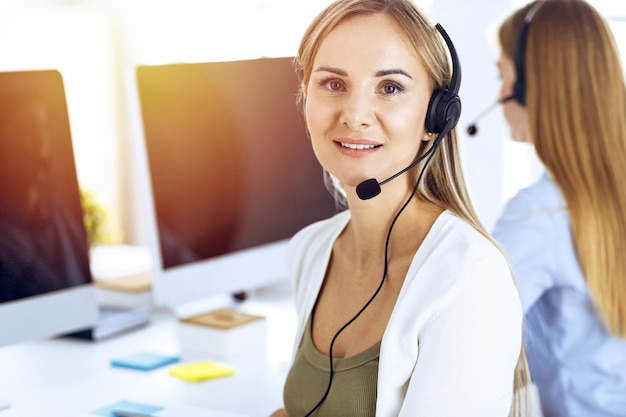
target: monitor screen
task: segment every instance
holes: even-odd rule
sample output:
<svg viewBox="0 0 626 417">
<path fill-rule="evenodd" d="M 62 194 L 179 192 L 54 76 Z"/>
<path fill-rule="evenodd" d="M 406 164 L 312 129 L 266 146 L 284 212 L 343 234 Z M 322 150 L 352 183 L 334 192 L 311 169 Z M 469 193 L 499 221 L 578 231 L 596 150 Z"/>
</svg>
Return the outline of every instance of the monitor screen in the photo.
<svg viewBox="0 0 626 417">
<path fill-rule="evenodd" d="M 253 60 L 150 66 L 139 66 L 136 71 L 136 80 L 148 169 L 157 241 L 156 250 L 158 269 L 154 281 L 155 299 L 167 305 L 176 304 L 222 292 L 245 290 L 284 278 L 284 244 L 296 231 L 313 222 L 333 215 L 336 210 L 334 200 L 325 188 L 322 169 L 314 155 L 296 99 L 298 81 L 290 58 L 266 58 Z"/>
<path fill-rule="evenodd" d="M 63 79 L 57 70 L 0 72 L 0 329 L 0 346 L 32 338 L 46 338 L 89 326 L 96 321 L 97 307 L 89 266 L 88 246 L 75 167 Z"/>
</svg>

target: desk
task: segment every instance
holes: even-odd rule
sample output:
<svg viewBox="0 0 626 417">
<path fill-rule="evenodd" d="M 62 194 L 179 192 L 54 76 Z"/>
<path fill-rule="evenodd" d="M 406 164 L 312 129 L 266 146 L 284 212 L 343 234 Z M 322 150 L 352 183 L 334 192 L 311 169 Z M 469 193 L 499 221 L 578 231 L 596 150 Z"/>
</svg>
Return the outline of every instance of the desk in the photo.
<svg viewBox="0 0 626 417">
<path fill-rule="evenodd" d="M 0 412 L 0 417 L 77 417 L 124 399 L 158 405 L 189 405 L 245 414 L 255 417 L 267 417 L 276 409 L 282 406 L 282 388 L 289 366 L 296 326 L 295 312 L 292 307 L 291 295 L 285 284 L 254 292 L 249 299 L 236 305 L 244 311 L 265 316 L 267 321 L 267 352 L 244 355 L 222 362 L 237 369 L 235 375 L 197 383 L 189 383 L 169 375 L 166 367 L 147 372 L 111 367 L 110 359 L 140 350 L 180 354 L 176 332 L 177 319 L 167 311 L 155 310 L 150 324 L 142 328 L 98 342 L 62 338 L 50 340 L 29 342 L 0 348 L 0 396 L 11 402 L 11 407 Z M 212 358 L 183 355 L 182 362 Z"/>
</svg>

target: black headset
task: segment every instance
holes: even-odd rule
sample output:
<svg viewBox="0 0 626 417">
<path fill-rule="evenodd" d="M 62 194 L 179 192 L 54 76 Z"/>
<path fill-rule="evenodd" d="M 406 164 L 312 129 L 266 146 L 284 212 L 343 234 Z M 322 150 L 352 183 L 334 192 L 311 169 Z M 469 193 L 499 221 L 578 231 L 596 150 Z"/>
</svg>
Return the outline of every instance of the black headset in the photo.
<svg viewBox="0 0 626 417">
<path fill-rule="evenodd" d="M 433 93 L 430 99 L 425 121 L 425 125 L 428 131 L 434 133 L 441 133 L 446 125 L 451 124 L 448 129 L 452 129 L 457 123 L 460 117 L 461 111 L 461 102 L 458 95 L 461 79 L 461 71 L 458 56 L 455 48 L 450 38 L 439 22 L 436 27 L 444 39 L 449 50 L 452 63 L 452 76 L 448 88 L 439 89 Z"/>
<path fill-rule="evenodd" d="M 526 87 L 525 80 L 525 57 L 529 26 L 531 21 L 538 10 L 542 5 L 544 1 L 536 1 L 535 5 L 532 5 L 526 15 L 517 40 L 515 54 L 515 63 L 516 79 L 513 86 L 513 92 L 510 98 L 516 100 L 520 105 L 525 106 L 525 91 Z"/>
<path fill-rule="evenodd" d="M 517 101 L 521 106 L 525 106 L 525 92 L 526 88 L 525 77 L 525 57 L 529 26 L 531 21 L 536 13 L 545 0 L 537 0 L 530 8 L 526 14 L 521 28 L 517 38 L 515 50 L 514 62 L 516 75 L 511 94 L 505 97 L 499 99 L 493 104 L 478 115 L 474 120 L 467 128 L 468 135 L 472 136 L 476 134 L 478 130 L 476 122 L 490 112 L 499 105 L 503 104 L 511 100 Z"/>
</svg>

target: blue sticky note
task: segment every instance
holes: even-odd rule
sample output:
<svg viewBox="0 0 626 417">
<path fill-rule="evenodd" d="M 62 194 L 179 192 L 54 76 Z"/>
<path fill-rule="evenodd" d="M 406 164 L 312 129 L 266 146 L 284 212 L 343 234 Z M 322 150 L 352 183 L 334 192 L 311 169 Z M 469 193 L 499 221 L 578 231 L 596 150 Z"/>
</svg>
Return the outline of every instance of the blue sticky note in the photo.
<svg viewBox="0 0 626 417">
<path fill-rule="evenodd" d="M 133 412 L 147 414 L 151 414 L 164 409 L 164 407 L 152 405 L 133 402 L 125 400 L 123 400 L 116 403 L 109 405 L 97 410 L 93 411 L 91 414 L 104 417 L 116 417 L 113 411 L 120 411 Z"/>
<path fill-rule="evenodd" d="M 121 367 L 145 371 L 152 370 L 179 361 L 179 356 L 167 355 L 151 352 L 140 351 L 112 359 L 111 362 L 111 366 Z"/>
</svg>

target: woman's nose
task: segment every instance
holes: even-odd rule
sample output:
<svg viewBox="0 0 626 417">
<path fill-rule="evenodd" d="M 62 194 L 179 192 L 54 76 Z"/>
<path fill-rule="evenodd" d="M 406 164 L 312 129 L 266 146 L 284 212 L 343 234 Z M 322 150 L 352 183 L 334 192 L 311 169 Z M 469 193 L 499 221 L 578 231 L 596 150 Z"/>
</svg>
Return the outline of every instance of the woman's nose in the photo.
<svg viewBox="0 0 626 417">
<path fill-rule="evenodd" d="M 352 130 L 359 130 L 371 125 L 374 119 L 374 107 L 372 102 L 368 99 L 367 94 L 353 91 L 347 94 L 342 104 L 340 119 L 340 122 Z"/>
</svg>

